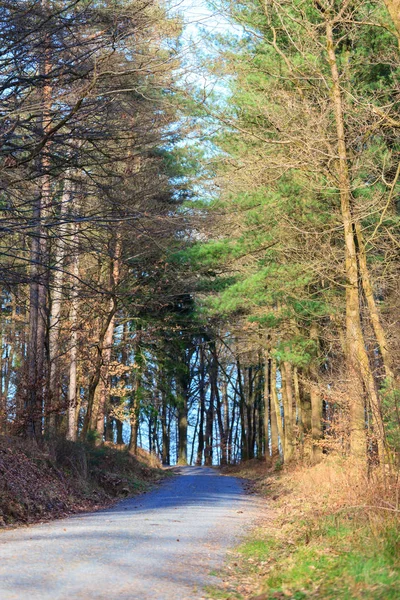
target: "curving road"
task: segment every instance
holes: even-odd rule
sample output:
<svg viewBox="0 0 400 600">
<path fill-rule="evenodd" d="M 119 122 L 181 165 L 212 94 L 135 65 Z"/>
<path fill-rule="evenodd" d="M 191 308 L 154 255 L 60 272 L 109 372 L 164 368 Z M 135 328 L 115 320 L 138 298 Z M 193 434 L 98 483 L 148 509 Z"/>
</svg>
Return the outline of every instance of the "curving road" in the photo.
<svg viewBox="0 0 400 600">
<path fill-rule="evenodd" d="M 0 600 L 9 600 L 197 600 L 207 598 L 204 586 L 219 582 L 210 572 L 222 563 L 227 551 L 257 515 L 258 501 L 254 496 L 245 496 L 242 481 L 232 477 L 222 477 L 215 470 L 199 467 L 180 468 L 180 475 L 163 483 L 155 490 L 145 495 L 123 501 L 111 509 L 89 514 L 84 514 L 46 524 L 0 532 Z"/>
</svg>

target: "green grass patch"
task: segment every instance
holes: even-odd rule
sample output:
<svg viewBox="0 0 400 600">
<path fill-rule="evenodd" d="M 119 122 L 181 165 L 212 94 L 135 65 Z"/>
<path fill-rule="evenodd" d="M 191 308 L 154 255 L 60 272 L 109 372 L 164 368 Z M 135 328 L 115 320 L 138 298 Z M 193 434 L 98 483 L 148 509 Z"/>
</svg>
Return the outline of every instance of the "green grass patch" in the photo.
<svg viewBox="0 0 400 600">
<path fill-rule="evenodd" d="M 266 598 L 273 599 L 286 597 L 295 600 L 306 598 L 318 598 L 322 600 L 378 599 L 387 600 L 397 600 L 400 596 L 400 561 L 399 550 L 400 534 L 398 526 L 393 524 L 377 537 L 373 535 L 368 525 L 343 519 L 330 518 L 309 523 L 309 527 L 304 526 L 296 539 L 289 542 L 285 536 L 279 537 L 258 531 L 255 539 L 249 540 L 239 548 L 239 567 L 242 572 L 255 573 L 265 572 L 261 586 Z"/>
</svg>

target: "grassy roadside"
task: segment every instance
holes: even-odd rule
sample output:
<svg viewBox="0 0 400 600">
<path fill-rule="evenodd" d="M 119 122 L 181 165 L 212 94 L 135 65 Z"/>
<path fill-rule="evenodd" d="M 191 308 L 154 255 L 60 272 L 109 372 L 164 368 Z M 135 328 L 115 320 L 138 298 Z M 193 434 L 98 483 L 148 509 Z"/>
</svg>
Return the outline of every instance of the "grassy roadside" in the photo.
<svg viewBox="0 0 400 600">
<path fill-rule="evenodd" d="M 155 483 L 172 474 L 162 469 L 157 459 L 142 450 L 138 457 L 131 455 L 127 449 L 108 445 L 97 447 L 87 444 L 68 442 L 62 439 L 51 440 L 40 448 L 35 444 L 17 438 L 1 436 L 0 441 L 0 526 L 14 526 L 63 517 L 73 513 L 103 508 L 122 498 L 146 491 Z"/>
<path fill-rule="evenodd" d="M 255 463 L 237 470 L 235 474 L 252 480 L 257 491 L 265 498 L 270 510 L 268 516 L 238 549 L 222 573 L 223 585 L 209 591 L 209 597 L 216 599 L 241 599 L 256 598 L 260 600 L 284 599 L 301 600 L 311 598 L 326 600 L 374 599 L 393 600 L 400 598 L 400 524 L 396 497 L 395 482 L 383 481 L 378 473 L 372 483 L 371 478 L 349 463 L 338 459 L 330 459 L 314 467 L 297 467 L 285 472 L 266 471 L 265 465 Z M 378 489 L 378 495 L 371 496 L 371 489 Z"/>
</svg>

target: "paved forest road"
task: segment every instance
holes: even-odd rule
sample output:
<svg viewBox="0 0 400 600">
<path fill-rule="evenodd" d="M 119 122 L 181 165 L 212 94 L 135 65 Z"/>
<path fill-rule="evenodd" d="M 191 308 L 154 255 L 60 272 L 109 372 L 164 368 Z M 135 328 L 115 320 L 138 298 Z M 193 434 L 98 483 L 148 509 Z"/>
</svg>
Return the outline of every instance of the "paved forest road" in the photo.
<svg viewBox="0 0 400 600">
<path fill-rule="evenodd" d="M 181 476 L 169 480 L 148 494 L 123 501 L 111 509 L 91 514 L 83 514 L 50 523 L 0 533 L 0 600 L 37 600 L 196 600 L 207 597 L 201 587 L 219 581 L 209 572 L 222 563 L 228 549 L 257 515 L 257 497 L 245 495 L 240 480 L 221 476 L 211 469 L 186 467 L 181 469 Z"/>
</svg>

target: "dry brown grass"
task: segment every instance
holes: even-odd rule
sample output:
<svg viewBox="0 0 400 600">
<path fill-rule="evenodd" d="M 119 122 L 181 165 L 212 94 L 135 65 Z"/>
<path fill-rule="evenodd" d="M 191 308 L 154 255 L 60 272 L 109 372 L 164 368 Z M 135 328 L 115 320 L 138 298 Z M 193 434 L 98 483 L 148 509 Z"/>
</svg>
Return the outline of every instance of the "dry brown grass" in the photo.
<svg viewBox="0 0 400 600">
<path fill-rule="evenodd" d="M 283 504 L 289 502 L 289 497 L 292 509 L 298 510 L 306 513 L 312 511 L 315 516 L 327 514 L 352 513 L 355 517 L 363 519 L 367 518 L 374 529 L 385 526 L 389 520 L 396 519 L 400 516 L 399 505 L 399 475 L 386 473 L 379 468 L 368 470 L 362 465 L 349 459 L 331 455 L 320 463 L 313 466 L 295 466 L 284 471 L 276 478 L 269 482 L 269 490 L 283 498 Z M 261 482 L 261 487 L 267 482 Z"/>
<path fill-rule="evenodd" d="M 337 455 L 329 455 L 316 465 L 293 464 L 281 470 L 275 468 L 271 461 L 253 460 L 223 469 L 224 473 L 251 480 L 259 493 L 273 499 L 282 499 L 285 503 L 289 500 L 305 510 L 314 507 L 317 514 L 338 512 L 346 509 L 376 516 L 380 514 L 385 521 L 389 515 L 400 515 L 400 481 L 399 474 L 378 468 L 367 469 L 365 465 Z"/>
<path fill-rule="evenodd" d="M 397 477 L 377 468 L 368 471 L 365 467 L 341 456 L 330 455 L 317 465 L 293 464 L 282 469 L 261 461 L 253 461 L 223 470 L 228 473 L 251 480 L 256 491 L 263 496 L 269 510 L 259 521 L 258 526 L 239 549 L 233 561 L 223 574 L 225 592 L 220 588 L 213 591 L 212 598 L 252 598 L 261 593 L 260 598 L 267 600 L 275 598 L 312 598 L 320 600 L 336 600 L 346 598 L 397 600 L 400 583 L 400 570 L 399 559 L 400 543 L 399 482 Z"/>
</svg>

